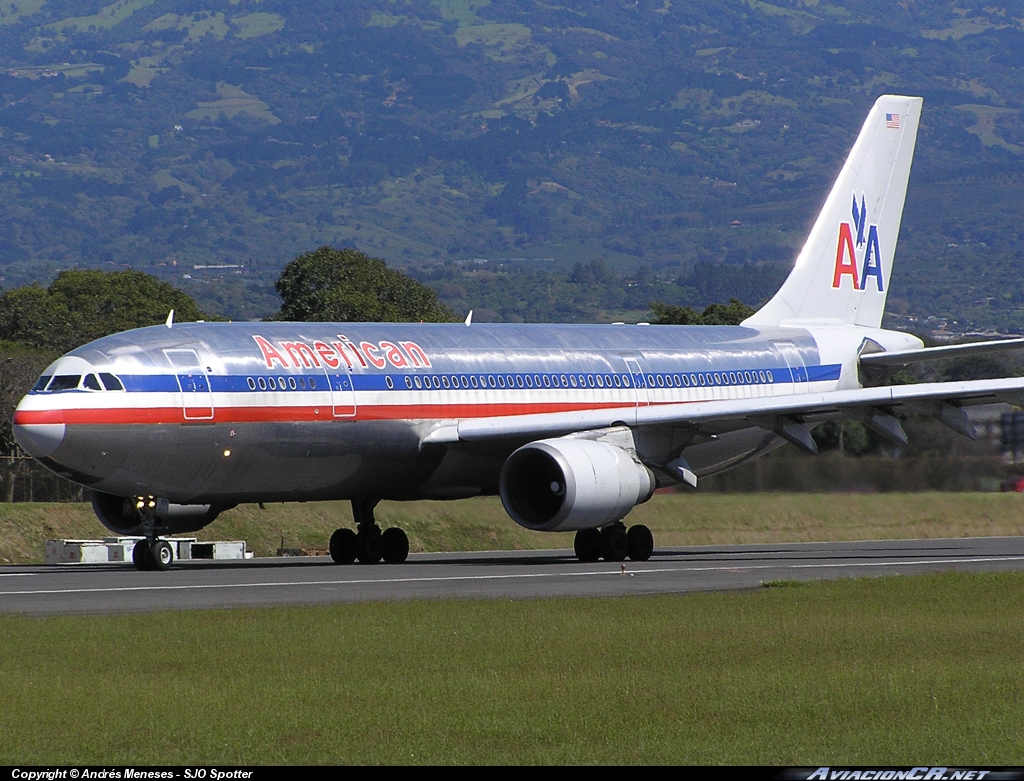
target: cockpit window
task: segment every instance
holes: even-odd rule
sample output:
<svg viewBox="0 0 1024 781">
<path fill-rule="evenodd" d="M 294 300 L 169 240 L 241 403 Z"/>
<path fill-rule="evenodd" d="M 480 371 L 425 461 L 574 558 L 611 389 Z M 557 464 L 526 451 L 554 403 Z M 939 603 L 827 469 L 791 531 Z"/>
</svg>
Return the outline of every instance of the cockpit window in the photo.
<svg viewBox="0 0 1024 781">
<path fill-rule="evenodd" d="M 120 380 L 112 374 L 106 373 L 100 373 L 100 377 L 106 390 L 111 391 L 123 391 L 124 388 Z"/>
<path fill-rule="evenodd" d="M 77 389 L 81 380 L 81 375 L 55 375 L 47 390 L 51 392 Z"/>
<path fill-rule="evenodd" d="M 32 389 L 34 391 L 40 392 L 44 390 L 52 378 L 52 375 L 42 375 Z"/>
<path fill-rule="evenodd" d="M 83 387 L 90 390 L 97 391 L 102 390 L 98 379 L 95 374 L 87 374 L 83 380 Z"/>
</svg>

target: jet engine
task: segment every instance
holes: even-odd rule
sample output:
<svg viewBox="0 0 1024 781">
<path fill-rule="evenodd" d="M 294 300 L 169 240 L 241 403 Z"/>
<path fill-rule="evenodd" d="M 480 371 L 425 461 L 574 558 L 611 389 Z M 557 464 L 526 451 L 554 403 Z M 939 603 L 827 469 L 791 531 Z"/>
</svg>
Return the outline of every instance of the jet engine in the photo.
<svg viewBox="0 0 1024 781">
<path fill-rule="evenodd" d="M 144 533 L 138 502 L 143 497 L 122 497 L 93 491 L 92 498 L 92 506 L 97 517 L 106 528 L 119 535 L 140 535 Z M 208 505 L 195 505 L 167 504 L 165 514 L 162 506 L 157 513 L 156 526 L 159 534 L 177 534 L 196 531 L 205 527 L 217 517 L 221 508 Z"/>
<path fill-rule="evenodd" d="M 536 441 L 521 447 L 508 458 L 501 473 L 499 488 L 501 500 L 509 516 L 521 526 L 538 531 L 566 531 L 600 527 L 619 521 L 637 505 L 650 499 L 656 486 L 653 474 L 623 449 L 591 440 L 557 438 Z"/>
</svg>

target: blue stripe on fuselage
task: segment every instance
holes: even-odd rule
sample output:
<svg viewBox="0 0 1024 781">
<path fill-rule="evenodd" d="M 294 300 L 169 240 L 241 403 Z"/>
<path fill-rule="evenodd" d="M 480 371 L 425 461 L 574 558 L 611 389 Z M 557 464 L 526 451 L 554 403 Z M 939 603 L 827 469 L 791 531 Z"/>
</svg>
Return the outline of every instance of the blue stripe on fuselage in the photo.
<svg viewBox="0 0 1024 781">
<path fill-rule="evenodd" d="M 465 371 L 451 372 L 432 371 L 364 373 L 333 373 L 327 376 L 320 370 L 239 375 L 209 375 L 209 383 L 213 392 L 224 393 L 336 391 L 348 390 L 347 384 L 350 377 L 356 391 L 421 390 L 555 390 L 609 389 L 614 387 L 606 383 L 603 388 L 590 380 L 600 377 L 620 378 L 620 387 L 630 387 L 635 379 L 627 373 L 606 371 L 524 372 Z M 772 385 L 781 383 L 835 381 L 841 377 L 841 364 L 803 366 L 794 371 L 787 367 L 688 371 L 644 371 L 641 386 L 653 389 L 666 388 L 717 387 L 744 385 Z M 126 391 L 174 393 L 180 390 L 176 375 L 172 374 L 147 375 L 119 375 Z M 250 386 L 250 380 L 257 384 L 262 379 L 265 383 L 272 377 L 278 386 L 273 389 Z M 301 378 L 307 383 L 306 387 L 291 388 L 289 380 Z M 434 386 L 434 377 L 448 379 L 448 385 Z M 561 381 L 562 376 L 576 379 L 577 385 L 566 384 Z M 405 385 L 407 376 L 413 384 L 418 377 L 421 387 Z M 470 378 L 476 378 L 477 386 L 471 386 Z M 750 382 L 744 377 L 748 371 L 751 375 Z M 457 387 L 451 380 L 458 377 Z"/>
</svg>

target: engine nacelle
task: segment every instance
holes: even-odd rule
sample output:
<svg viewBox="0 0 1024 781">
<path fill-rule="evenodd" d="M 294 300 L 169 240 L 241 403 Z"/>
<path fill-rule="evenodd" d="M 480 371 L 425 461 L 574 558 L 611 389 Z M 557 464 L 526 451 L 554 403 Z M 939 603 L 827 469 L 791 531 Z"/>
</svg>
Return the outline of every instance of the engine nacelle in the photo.
<svg viewBox="0 0 1024 781">
<path fill-rule="evenodd" d="M 142 519 L 136 504 L 136 497 L 122 497 L 93 491 L 92 498 L 92 506 L 97 517 L 105 527 L 116 534 L 126 536 L 134 536 L 143 534 Z M 208 505 L 193 505 L 167 504 L 166 515 L 162 514 L 156 518 L 157 531 L 161 534 L 178 534 L 196 531 L 203 528 L 216 519 L 221 509 Z"/>
<path fill-rule="evenodd" d="M 500 477 L 500 497 L 508 515 L 523 527 L 539 531 L 565 531 L 600 527 L 622 519 L 637 505 L 650 499 L 655 489 L 655 477 L 646 467 L 638 463 L 623 449 L 591 440 L 556 438 L 537 441 L 521 447 L 507 459 Z"/>
</svg>

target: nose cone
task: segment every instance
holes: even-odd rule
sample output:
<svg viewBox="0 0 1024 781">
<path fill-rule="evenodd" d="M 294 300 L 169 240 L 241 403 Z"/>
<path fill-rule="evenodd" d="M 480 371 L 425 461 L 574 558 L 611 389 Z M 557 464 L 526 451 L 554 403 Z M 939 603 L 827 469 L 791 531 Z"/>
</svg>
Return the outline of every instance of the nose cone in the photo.
<svg viewBox="0 0 1024 781">
<path fill-rule="evenodd" d="M 15 412 L 13 420 L 13 433 L 18 444 L 34 458 L 44 458 L 53 454 L 64 439 L 66 428 L 60 411 L 33 409 L 33 397 L 27 396 L 21 402 Z"/>
</svg>

